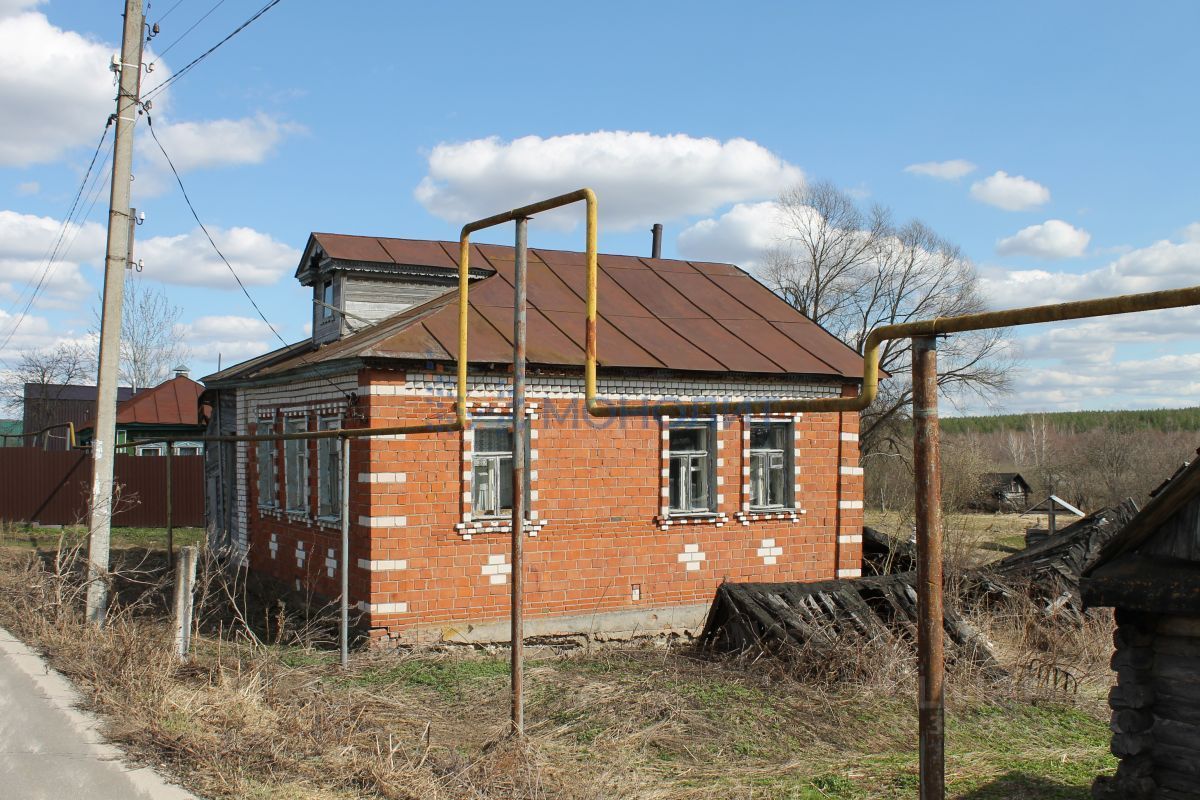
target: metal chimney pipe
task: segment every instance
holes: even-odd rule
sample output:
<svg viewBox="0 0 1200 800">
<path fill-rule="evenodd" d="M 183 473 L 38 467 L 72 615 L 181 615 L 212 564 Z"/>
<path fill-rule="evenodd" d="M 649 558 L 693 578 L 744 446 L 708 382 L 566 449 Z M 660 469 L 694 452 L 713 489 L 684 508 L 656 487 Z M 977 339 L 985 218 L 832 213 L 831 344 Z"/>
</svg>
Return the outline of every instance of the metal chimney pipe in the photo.
<svg viewBox="0 0 1200 800">
<path fill-rule="evenodd" d="M 663 225 L 660 223 L 655 223 L 652 227 L 652 258 L 656 259 L 661 258 L 661 254 Z"/>
</svg>

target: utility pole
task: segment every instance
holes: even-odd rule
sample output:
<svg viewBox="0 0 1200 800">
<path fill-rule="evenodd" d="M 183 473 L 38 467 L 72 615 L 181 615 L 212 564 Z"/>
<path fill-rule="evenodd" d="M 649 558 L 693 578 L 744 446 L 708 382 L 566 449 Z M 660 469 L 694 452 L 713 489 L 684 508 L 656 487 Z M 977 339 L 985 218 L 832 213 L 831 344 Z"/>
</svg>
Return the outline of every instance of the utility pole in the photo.
<svg viewBox="0 0 1200 800">
<path fill-rule="evenodd" d="M 89 580 L 87 596 L 87 616 L 89 621 L 100 625 L 104 622 L 107 609 L 116 425 L 116 409 L 123 293 L 132 224 L 130 198 L 134 127 L 138 111 L 144 26 L 142 0 L 125 0 L 124 25 L 120 61 L 113 67 L 118 76 L 117 108 L 104 280 L 97 388 L 96 425 L 92 448 L 93 468 L 89 529 Z"/>
</svg>

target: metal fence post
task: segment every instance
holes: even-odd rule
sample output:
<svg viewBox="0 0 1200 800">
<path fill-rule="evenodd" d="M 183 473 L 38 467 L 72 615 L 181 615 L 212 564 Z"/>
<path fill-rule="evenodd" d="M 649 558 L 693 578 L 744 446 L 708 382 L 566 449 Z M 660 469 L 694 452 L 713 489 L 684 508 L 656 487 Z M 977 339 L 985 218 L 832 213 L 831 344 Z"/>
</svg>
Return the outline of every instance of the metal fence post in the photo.
<svg viewBox="0 0 1200 800">
<path fill-rule="evenodd" d="M 187 658 L 190 651 L 192 622 L 193 618 L 193 590 L 196 573 L 198 548 L 194 546 L 186 546 L 181 549 L 176 566 L 174 602 L 175 618 L 175 646 L 176 654 L 182 661 Z"/>
<path fill-rule="evenodd" d="M 523 546 L 527 483 L 526 443 L 526 339 L 527 239 L 528 217 L 516 219 L 514 281 L 513 455 L 513 473 L 511 595 L 511 670 L 512 692 L 512 730 L 518 737 L 524 733 L 523 686 Z"/>
<path fill-rule="evenodd" d="M 920 800 L 942 800 L 945 795 L 944 772 L 944 669 L 940 435 L 938 418 L 936 336 L 913 337 L 912 370 L 916 493 L 918 624 L 918 652 L 920 676 L 919 714 Z"/>
<path fill-rule="evenodd" d="M 341 665 L 343 669 L 348 668 L 349 662 L 349 583 L 350 557 L 350 439 L 341 437 L 341 533 L 342 537 L 341 550 L 341 566 L 340 639 Z"/>
<path fill-rule="evenodd" d="M 174 553 L 172 507 L 172 495 L 173 491 L 172 478 L 172 459 L 173 443 L 166 441 L 166 467 L 165 471 L 166 481 L 166 544 L 168 560 L 168 569 L 173 568 L 175 562 Z"/>
</svg>

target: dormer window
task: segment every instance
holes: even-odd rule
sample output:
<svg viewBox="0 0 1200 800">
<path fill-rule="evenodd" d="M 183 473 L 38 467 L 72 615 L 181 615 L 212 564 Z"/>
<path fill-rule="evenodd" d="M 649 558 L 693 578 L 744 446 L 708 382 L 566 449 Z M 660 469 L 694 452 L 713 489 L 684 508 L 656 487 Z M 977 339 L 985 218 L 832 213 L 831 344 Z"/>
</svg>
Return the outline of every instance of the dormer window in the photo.
<svg viewBox="0 0 1200 800">
<path fill-rule="evenodd" d="M 333 316 L 333 310 L 334 294 L 332 281 L 325 281 L 322 286 L 321 299 L 323 304 L 321 308 L 321 317 L 325 319 Z"/>
</svg>

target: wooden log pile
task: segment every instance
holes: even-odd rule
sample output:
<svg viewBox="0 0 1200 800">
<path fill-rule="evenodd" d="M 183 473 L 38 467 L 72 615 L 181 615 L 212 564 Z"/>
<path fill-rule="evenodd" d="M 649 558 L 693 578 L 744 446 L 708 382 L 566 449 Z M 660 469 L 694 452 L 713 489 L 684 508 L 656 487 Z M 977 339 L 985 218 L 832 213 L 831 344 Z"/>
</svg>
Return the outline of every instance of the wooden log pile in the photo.
<svg viewBox="0 0 1200 800">
<path fill-rule="evenodd" d="M 701 645 L 723 653 L 756 649 L 785 655 L 803 649 L 809 652 L 835 648 L 842 639 L 852 636 L 855 640 L 898 639 L 915 648 L 918 613 L 914 572 L 891 575 L 833 580 L 814 583 L 726 583 L 719 587 L 700 639 Z M 948 664 L 970 664 L 999 676 L 1004 674 L 983 638 L 957 613 L 947 608 L 944 618 Z"/>
</svg>

